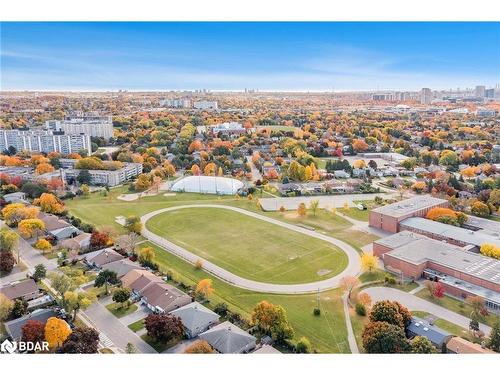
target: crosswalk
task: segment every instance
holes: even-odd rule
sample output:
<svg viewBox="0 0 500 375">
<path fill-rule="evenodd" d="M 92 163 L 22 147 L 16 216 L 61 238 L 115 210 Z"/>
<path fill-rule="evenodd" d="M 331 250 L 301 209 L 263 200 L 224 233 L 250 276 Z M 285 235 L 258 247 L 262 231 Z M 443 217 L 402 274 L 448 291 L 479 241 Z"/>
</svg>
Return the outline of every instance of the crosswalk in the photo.
<svg viewBox="0 0 500 375">
<path fill-rule="evenodd" d="M 100 342 L 103 347 L 113 347 L 114 345 L 112 341 L 103 333 L 101 333 L 103 332 L 99 333 L 99 340 Z"/>
</svg>

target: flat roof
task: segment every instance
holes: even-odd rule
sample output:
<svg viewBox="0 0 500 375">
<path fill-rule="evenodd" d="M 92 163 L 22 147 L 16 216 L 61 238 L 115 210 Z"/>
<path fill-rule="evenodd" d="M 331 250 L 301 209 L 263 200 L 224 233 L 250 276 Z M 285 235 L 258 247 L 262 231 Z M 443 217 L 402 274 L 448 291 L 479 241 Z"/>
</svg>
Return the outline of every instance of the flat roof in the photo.
<svg viewBox="0 0 500 375">
<path fill-rule="evenodd" d="M 425 236 L 409 231 L 405 230 L 386 237 L 383 237 L 373 242 L 392 249 L 400 247 L 422 238 L 426 238 Z"/>
<path fill-rule="evenodd" d="M 420 195 L 398 202 L 380 207 L 371 211 L 378 213 L 395 217 L 399 217 L 424 209 L 433 207 L 447 202 L 447 200 L 433 197 L 429 195 Z"/>
<path fill-rule="evenodd" d="M 399 247 L 384 256 L 390 256 L 417 265 L 430 261 L 448 268 L 500 285 L 500 261 L 495 259 L 466 251 L 459 247 L 440 241 L 435 240 L 428 238 L 422 238 Z"/>
<path fill-rule="evenodd" d="M 474 231 L 459 227 L 431 220 L 419 217 L 413 217 L 402 220 L 399 225 L 402 225 L 452 239 L 480 247 L 482 244 L 487 243 L 494 244 L 498 247 L 500 247 L 500 237 L 486 233 L 488 232 L 480 231 Z"/>
</svg>

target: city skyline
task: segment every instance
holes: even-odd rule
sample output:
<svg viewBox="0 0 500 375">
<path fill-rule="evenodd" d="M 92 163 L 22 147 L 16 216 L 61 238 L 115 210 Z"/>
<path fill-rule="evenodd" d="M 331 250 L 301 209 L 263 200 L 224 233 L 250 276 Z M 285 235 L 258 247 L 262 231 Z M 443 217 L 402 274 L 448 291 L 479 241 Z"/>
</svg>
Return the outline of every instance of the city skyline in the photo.
<svg viewBox="0 0 500 375">
<path fill-rule="evenodd" d="M 460 87 L 495 86 L 500 80 L 499 71 L 500 55 L 495 47 L 500 41 L 498 23 L 229 23 L 79 23 L 2 23 L 1 82 L 2 90 L 67 91 L 104 91 L 115 90 L 148 91 L 209 89 L 215 91 L 239 91 L 245 88 L 266 91 L 348 91 L 398 90 L 416 91 L 425 86 L 437 91 Z"/>
</svg>

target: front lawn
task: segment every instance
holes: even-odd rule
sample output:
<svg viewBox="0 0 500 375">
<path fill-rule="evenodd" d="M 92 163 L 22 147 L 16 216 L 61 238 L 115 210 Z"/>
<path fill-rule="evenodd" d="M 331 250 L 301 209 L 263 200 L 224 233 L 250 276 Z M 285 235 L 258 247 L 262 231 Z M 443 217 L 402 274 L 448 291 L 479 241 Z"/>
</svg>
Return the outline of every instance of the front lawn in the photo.
<svg viewBox="0 0 500 375">
<path fill-rule="evenodd" d="M 133 332 L 137 332 L 144 328 L 145 326 L 145 320 L 143 319 L 140 320 L 135 322 L 128 325 L 128 328 L 132 330 Z"/>
<path fill-rule="evenodd" d="M 183 339 L 176 339 L 172 340 L 167 343 L 158 342 L 152 338 L 147 334 L 140 335 L 141 339 L 142 339 L 152 347 L 159 353 L 161 353 L 167 349 L 174 346 L 175 345 L 181 341 Z"/>
<path fill-rule="evenodd" d="M 136 304 L 131 304 L 128 306 L 122 306 L 122 304 L 113 302 L 113 303 L 106 305 L 106 307 L 115 317 L 120 318 L 125 316 L 136 311 L 138 308 Z"/>
</svg>

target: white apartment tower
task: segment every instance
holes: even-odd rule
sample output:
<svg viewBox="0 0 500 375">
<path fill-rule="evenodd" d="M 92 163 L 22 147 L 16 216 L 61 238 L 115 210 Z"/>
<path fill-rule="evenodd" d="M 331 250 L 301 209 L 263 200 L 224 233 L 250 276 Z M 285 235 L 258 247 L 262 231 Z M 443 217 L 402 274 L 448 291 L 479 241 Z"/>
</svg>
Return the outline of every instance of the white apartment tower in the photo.
<svg viewBox="0 0 500 375">
<path fill-rule="evenodd" d="M 46 129 L 57 131 L 62 131 L 68 134 L 87 134 L 93 137 L 100 137 L 108 139 L 113 137 L 113 131 L 112 116 L 93 116 L 83 115 L 81 116 L 75 116 L 69 117 L 64 120 L 52 120 L 46 121 Z"/>
<path fill-rule="evenodd" d="M 420 96 L 421 104 L 427 105 L 431 103 L 432 99 L 432 90 L 429 88 L 422 88 L 421 93 L 421 98 Z"/>
</svg>

